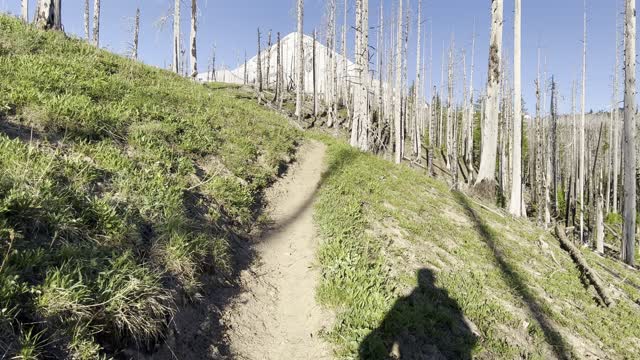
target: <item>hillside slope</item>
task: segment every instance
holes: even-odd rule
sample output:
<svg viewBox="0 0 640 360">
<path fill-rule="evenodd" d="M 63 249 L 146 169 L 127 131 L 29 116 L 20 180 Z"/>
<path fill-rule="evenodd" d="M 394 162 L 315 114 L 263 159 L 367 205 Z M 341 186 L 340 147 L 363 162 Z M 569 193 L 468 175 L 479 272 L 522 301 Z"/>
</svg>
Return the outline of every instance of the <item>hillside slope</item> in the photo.
<svg viewBox="0 0 640 360">
<path fill-rule="evenodd" d="M 106 354 L 125 358 L 128 350 L 152 352 L 168 333 L 169 322 L 177 311 L 204 300 L 213 292 L 223 305 L 229 289 L 242 265 L 234 258 L 249 232 L 261 223 L 262 193 L 291 158 L 301 134 L 287 125 L 287 120 L 247 99 L 245 92 L 229 87 L 200 85 L 162 70 L 152 68 L 103 51 L 58 33 L 37 31 L 8 16 L 0 16 L 0 239 L 0 353 L 7 357 L 92 359 Z M 209 333 L 215 349 L 215 332 Z"/>
<path fill-rule="evenodd" d="M 630 359 L 640 357 L 640 274 L 612 258 L 598 256 L 588 249 L 582 249 L 587 261 L 602 279 L 615 301 L 615 305 L 609 309 L 598 304 L 594 289 L 585 287 L 573 262 L 550 233 L 534 226 L 526 220 L 515 220 L 487 210 L 463 194 L 452 192 L 444 182 L 430 178 L 405 166 L 396 166 L 325 137 L 329 145 L 327 170 L 319 193 L 315 216 L 324 242 L 319 254 L 323 277 L 317 296 L 321 302 L 337 311 L 336 327 L 328 335 L 341 358 L 464 359 L 472 357 L 482 359 L 571 359 L 575 358 Z"/>
</svg>

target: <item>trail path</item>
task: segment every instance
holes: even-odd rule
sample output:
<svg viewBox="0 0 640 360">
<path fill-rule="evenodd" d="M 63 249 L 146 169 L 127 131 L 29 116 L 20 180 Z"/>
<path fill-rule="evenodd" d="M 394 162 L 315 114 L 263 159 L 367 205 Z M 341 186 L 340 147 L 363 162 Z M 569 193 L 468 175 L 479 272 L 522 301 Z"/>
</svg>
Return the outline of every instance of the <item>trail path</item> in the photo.
<svg viewBox="0 0 640 360">
<path fill-rule="evenodd" d="M 309 142 L 300 149 L 298 162 L 291 167 L 286 176 L 272 187 L 267 194 L 269 206 L 268 213 L 275 222 L 273 228 L 259 239 L 257 245 L 258 259 L 255 265 L 241 275 L 243 291 L 225 312 L 223 320 L 228 329 L 227 338 L 234 356 L 240 359 L 330 359 L 331 352 L 319 335 L 320 331 L 330 325 L 331 319 L 317 304 L 314 296 L 319 274 L 314 263 L 317 244 L 317 239 L 312 217 L 315 194 L 321 180 L 326 145 L 316 142 Z"/>
</svg>

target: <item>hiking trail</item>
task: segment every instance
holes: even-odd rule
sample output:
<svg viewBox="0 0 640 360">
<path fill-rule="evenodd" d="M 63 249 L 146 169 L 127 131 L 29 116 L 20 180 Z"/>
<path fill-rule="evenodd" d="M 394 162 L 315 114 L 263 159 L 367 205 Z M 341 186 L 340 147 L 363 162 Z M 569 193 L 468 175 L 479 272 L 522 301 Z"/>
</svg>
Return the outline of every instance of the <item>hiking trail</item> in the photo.
<svg viewBox="0 0 640 360">
<path fill-rule="evenodd" d="M 251 267 L 241 273 L 242 291 L 225 310 L 222 318 L 227 328 L 227 341 L 234 356 L 240 359 L 331 359 L 331 351 L 320 336 L 320 332 L 330 326 L 332 317 L 315 302 L 315 289 L 320 275 L 316 265 L 315 257 L 318 240 L 313 221 L 313 202 L 322 177 L 326 145 L 311 140 L 300 147 L 297 162 L 291 166 L 284 177 L 267 191 L 268 213 L 273 221 L 273 226 L 256 240 L 257 259 Z"/>
</svg>

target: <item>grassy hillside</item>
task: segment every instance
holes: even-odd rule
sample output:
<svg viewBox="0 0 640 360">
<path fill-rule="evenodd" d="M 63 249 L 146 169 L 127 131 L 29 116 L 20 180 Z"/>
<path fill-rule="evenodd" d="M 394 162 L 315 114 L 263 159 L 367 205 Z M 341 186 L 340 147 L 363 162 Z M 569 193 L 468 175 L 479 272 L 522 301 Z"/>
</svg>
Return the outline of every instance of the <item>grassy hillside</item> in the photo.
<svg viewBox="0 0 640 360">
<path fill-rule="evenodd" d="M 402 359 L 445 358 L 515 359 L 588 358 L 632 359 L 640 357 L 640 274 L 609 257 L 600 257 L 583 248 L 586 259 L 608 287 L 617 304 L 611 308 L 605 308 L 598 303 L 594 289 L 585 287 L 573 262 L 551 234 L 523 220 L 514 220 L 488 211 L 462 194 L 453 192 L 442 182 L 431 179 L 405 166 L 396 166 L 326 138 L 330 145 L 327 170 L 316 208 L 316 218 L 324 242 L 319 254 L 323 277 L 317 295 L 322 303 L 336 310 L 338 314 L 335 326 L 328 336 L 336 345 L 340 358 L 382 359 L 400 354 Z"/>
<path fill-rule="evenodd" d="M 0 229 L 0 353 L 4 356 L 92 359 L 105 352 L 113 354 L 128 346 L 147 347 L 163 335 L 168 322 L 183 300 L 198 301 L 201 275 L 205 273 L 224 279 L 233 269 L 230 239 L 247 233 L 258 217 L 262 192 L 290 157 L 301 134 L 286 125 L 286 120 L 246 99 L 242 91 L 217 85 L 203 86 L 164 71 L 139 64 L 53 32 L 39 32 L 7 16 L 0 16 Z"/>
</svg>

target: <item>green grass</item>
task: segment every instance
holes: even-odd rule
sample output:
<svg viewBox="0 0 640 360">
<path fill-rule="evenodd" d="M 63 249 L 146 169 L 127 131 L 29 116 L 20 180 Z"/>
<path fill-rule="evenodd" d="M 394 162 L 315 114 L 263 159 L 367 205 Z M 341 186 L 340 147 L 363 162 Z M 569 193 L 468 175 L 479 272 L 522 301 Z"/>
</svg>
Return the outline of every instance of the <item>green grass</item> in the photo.
<svg viewBox="0 0 640 360">
<path fill-rule="evenodd" d="M 233 270 L 230 237 L 248 233 L 259 216 L 262 193 L 292 155 L 301 134 L 287 125 L 287 120 L 259 106 L 240 88 L 221 85 L 200 85 L 166 71 L 146 66 L 95 48 L 59 33 L 37 31 L 8 16 L 0 17 L 0 177 L 0 354 L 25 358 L 44 357 L 91 359 L 107 354 L 102 346 L 106 344 L 113 353 L 124 347 L 151 343 L 162 337 L 175 310 L 177 297 L 197 300 L 201 276 L 206 272 L 222 278 Z"/>
<path fill-rule="evenodd" d="M 588 249 L 583 250 L 586 259 L 606 284 L 616 303 L 613 308 L 603 308 L 595 299 L 595 290 L 584 286 L 572 261 L 550 233 L 534 226 L 528 221 L 503 218 L 483 209 L 465 195 L 451 192 L 448 186 L 405 166 L 396 166 L 380 159 L 354 150 L 340 142 L 319 136 L 329 144 L 327 170 L 315 210 L 315 217 L 323 241 L 318 256 L 323 276 L 317 294 L 319 301 L 337 312 L 335 326 L 327 335 L 340 358 L 385 359 L 396 341 L 403 358 L 428 358 L 442 355 L 448 358 L 513 359 L 584 358 L 595 356 L 603 358 L 637 358 L 640 351 L 640 275 L 614 259 L 598 256 Z"/>
</svg>

